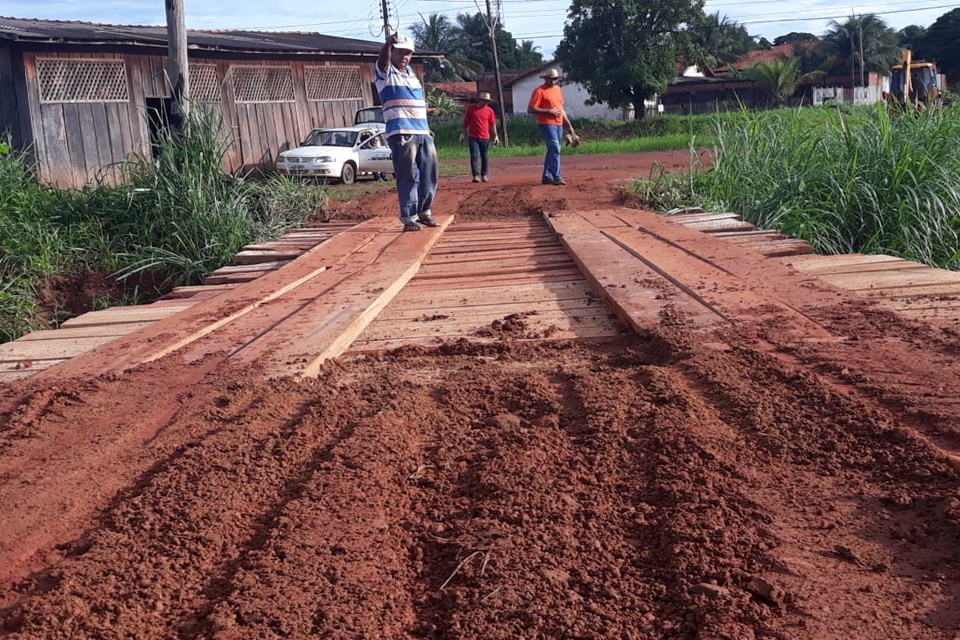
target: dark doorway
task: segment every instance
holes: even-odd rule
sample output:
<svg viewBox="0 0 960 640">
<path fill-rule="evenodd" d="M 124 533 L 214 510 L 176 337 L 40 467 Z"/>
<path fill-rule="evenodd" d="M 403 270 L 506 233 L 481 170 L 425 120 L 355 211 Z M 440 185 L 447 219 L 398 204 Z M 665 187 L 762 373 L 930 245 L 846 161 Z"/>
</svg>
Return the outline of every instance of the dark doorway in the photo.
<svg viewBox="0 0 960 640">
<path fill-rule="evenodd" d="M 152 155 L 155 160 L 158 156 L 160 142 L 172 131 L 179 131 L 182 121 L 180 114 L 175 111 L 173 98 L 146 98 L 147 114 Z"/>
</svg>

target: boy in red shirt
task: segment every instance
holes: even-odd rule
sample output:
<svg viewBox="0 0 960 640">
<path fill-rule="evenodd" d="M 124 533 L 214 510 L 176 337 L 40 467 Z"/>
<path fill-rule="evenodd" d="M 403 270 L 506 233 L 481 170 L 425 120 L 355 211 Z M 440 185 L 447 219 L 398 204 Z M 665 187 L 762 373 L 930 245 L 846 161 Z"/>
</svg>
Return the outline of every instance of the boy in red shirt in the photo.
<svg viewBox="0 0 960 640">
<path fill-rule="evenodd" d="M 471 104 L 467 109 L 462 123 L 463 130 L 459 137 L 460 142 L 463 142 L 465 136 L 469 135 L 469 145 L 473 182 L 488 182 L 488 149 L 492 130 L 494 146 L 500 143 L 496 127 L 496 120 L 494 112 L 489 105 L 492 101 L 489 92 L 480 92 L 476 104 Z"/>
<path fill-rule="evenodd" d="M 574 128 L 564 112 L 562 90 L 559 85 L 560 75 L 556 69 L 551 69 L 539 77 L 544 78 L 544 84 L 535 88 L 531 95 L 527 112 L 536 116 L 539 130 L 546 146 L 542 184 L 565 185 L 562 175 L 560 161 L 561 141 L 564 123 L 568 126 L 570 135 L 575 135 Z"/>
</svg>

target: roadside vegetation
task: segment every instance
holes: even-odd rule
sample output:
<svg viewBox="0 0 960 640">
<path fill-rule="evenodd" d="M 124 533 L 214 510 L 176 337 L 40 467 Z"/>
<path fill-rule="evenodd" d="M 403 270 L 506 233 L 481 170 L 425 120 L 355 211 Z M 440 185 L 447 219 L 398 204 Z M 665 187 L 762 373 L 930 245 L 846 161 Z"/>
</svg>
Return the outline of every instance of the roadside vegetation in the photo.
<svg viewBox="0 0 960 640">
<path fill-rule="evenodd" d="M 687 149 L 694 139 L 700 144 L 709 144 L 716 130 L 716 117 L 706 116 L 660 116 L 628 122 L 574 119 L 573 123 L 582 140 L 578 148 L 564 148 L 564 155 L 585 155 Z M 533 117 L 515 117 L 509 119 L 507 124 L 510 146 L 490 146 L 489 157 L 534 157 L 544 154 L 543 142 Z M 458 142 L 458 136 L 462 130 L 460 118 L 455 121 L 439 124 L 432 124 L 438 153 L 441 160 L 470 158 L 467 144 Z M 739 114 L 720 114 L 720 118 L 740 118 Z M 503 141 L 502 124 L 498 121 L 498 130 Z"/>
<path fill-rule="evenodd" d="M 80 190 L 63 190 L 38 184 L 29 157 L 13 150 L 8 140 L 0 142 L 0 342 L 14 339 L 31 330 L 54 327 L 73 315 L 101 307 L 150 301 L 174 286 L 199 283 L 206 274 L 230 262 L 242 245 L 278 236 L 282 231 L 323 210 L 327 193 L 316 186 L 275 177 L 258 181 L 226 176 L 220 165 L 225 148 L 220 141 L 220 122 L 202 110 L 194 110 L 184 124 L 182 134 L 163 137 L 155 151 L 156 158 L 114 167 L 126 178 L 122 186 L 95 186 Z"/>
<path fill-rule="evenodd" d="M 690 170 L 677 175 L 658 167 L 631 186 L 650 208 L 661 211 L 689 207 L 738 212 L 758 227 L 776 229 L 810 242 L 820 253 L 882 252 L 941 267 L 960 268 L 960 153 L 960 106 L 922 115 L 889 115 L 884 108 L 839 107 L 729 113 L 694 117 L 664 116 L 629 122 L 575 121 L 584 144 L 564 154 L 625 153 L 653 150 L 690 149 Z M 256 179 L 231 176 L 223 172 L 220 122 L 196 109 L 180 134 L 161 140 L 151 160 L 110 168 L 123 172 L 123 186 L 95 186 L 80 190 L 62 190 L 38 184 L 29 159 L 0 140 L 0 342 L 14 339 L 31 330 L 55 327 L 73 315 L 104 307 L 149 302 L 176 285 L 197 284 L 212 271 L 228 263 L 243 245 L 277 237 L 289 228 L 325 214 L 327 199 L 371 186 L 331 187 L 270 176 Z M 508 122 L 511 147 L 491 147 L 492 157 L 541 156 L 544 150 L 534 120 L 518 117 Z M 467 146 L 457 141 L 461 125 L 458 119 L 434 126 L 441 159 L 467 159 Z M 715 160 L 709 167 L 700 160 L 703 149 L 712 149 Z M 462 163 L 440 164 L 443 174 L 455 173 Z"/>
<path fill-rule="evenodd" d="M 664 211 L 680 207 L 702 207 L 708 210 L 735 212 L 762 229 L 777 229 L 792 237 L 808 240 L 818 253 L 884 253 L 938 267 L 960 269 L 960 108 L 956 105 L 919 114 L 896 114 L 879 105 L 861 108 L 794 109 L 743 114 L 741 118 L 718 120 L 712 165 L 708 168 L 695 161 L 686 175 L 668 175 L 659 170 L 632 185 L 650 207 Z"/>
</svg>

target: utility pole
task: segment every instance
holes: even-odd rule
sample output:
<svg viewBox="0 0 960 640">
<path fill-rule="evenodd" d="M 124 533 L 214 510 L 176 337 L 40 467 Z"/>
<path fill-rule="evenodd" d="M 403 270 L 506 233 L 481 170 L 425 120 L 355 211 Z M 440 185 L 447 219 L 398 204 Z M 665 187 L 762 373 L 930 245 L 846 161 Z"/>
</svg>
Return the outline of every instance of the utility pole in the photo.
<svg viewBox="0 0 960 640">
<path fill-rule="evenodd" d="M 504 147 L 509 147 L 509 140 L 507 128 L 506 113 L 506 107 L 504 101 L 497 46 L 495 35 L 498 22 L 492 15 L 491 0 L 486 0 L 487 20 L 487 24 L 489 32 L 493 56 L 495 81 L 497 86 L 497 92 L 500 108 L 503 132 L 503 143 Z"/>
<path fill-rule="evenodd" d="M 171 89 L 171 95 L 177 112 L 181 115 L 186 115 L 188 110 L 189 90 L 189 72 L 187 52 L 187 38 L 183 0 L 165 0 L 169 55 L 166 65 L 166 70 Z"/>
<path fill-rule="evenodd" d="M 865 82 L 864 53 L 863 32 L 862 23 L 862 19 L 859 25 L 859 44 L 860 54 L 859 58 L 860 66 L 860 73 L 861 87 L 864 87 L 864 92 L 866 84 Z"/>
<path fill-rule="evenodd" d="M 390 25 L 389 20 L 389 13 L 388 0 L 381 0 L 381 8 L 384 26 L 383 27 L 385 40 L 389 38 L 392 34 Z"/>
</svg>

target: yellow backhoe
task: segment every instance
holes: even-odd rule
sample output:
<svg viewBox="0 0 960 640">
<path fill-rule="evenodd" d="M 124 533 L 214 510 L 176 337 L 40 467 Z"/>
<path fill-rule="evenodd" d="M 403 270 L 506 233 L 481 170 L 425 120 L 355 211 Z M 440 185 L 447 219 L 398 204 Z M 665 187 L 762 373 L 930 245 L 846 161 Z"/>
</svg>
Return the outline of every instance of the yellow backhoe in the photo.
<svg viewBox="0 0 960 640">
<path fill-rule="evenodd" d="M 918 110 L 922 110 L 939 102 L 941 95 L 941 88 L 942 78 L 935 63 L 921 60 L 916 61 L 912 60 L 912 51 L 906 48 L 902 53 L 902 64 L 893 66 L 890 81 L 890 91 L 882 94 L 888 104 L 902 108 L 908 103 L 914 104 Z"/>
</svg>

